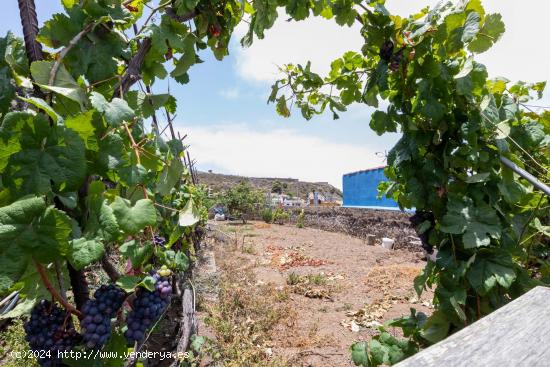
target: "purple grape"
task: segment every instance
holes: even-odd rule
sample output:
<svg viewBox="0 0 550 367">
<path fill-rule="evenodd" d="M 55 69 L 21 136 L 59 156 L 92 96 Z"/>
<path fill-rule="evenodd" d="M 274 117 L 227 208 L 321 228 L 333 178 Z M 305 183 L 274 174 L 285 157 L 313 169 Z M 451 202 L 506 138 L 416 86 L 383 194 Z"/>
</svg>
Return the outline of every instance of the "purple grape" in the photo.
<svg viewBox="0 0 550 367">
<path fill-rule="evenodd" d="M 62 365 L 62 361 L 57 358 L 58 351 L 62 352 L 71 350 L 81 339 L 81 335 L 76 332 L 70 316 L 66 311 L 46 300 L 42 300 L 36 304 L 31 312 L 31 317 L 29 321 L 25 323 L 24 327 L 26 334 L 26 339 L 29 343 L 30 349 L 39 353 L 42 357 L 37 359 L 40 366 L 47 367 L 54 367 Z"/>
<path fill-rule="evenodd" d="M 111 284 L 109 285 L 102 285 L 94 294 L 95 299 L 88 300 L 82 310 L 85 316 L 81 322 L 81 327 L 83 334 L 84 345 L 90 349 L 99 349 L 106 343 L 111 334 L 111 318 L 115 317 L 122 305 L 126 296 L 125 292 L 121 289 Z"/>
<path fill-rule="evenodd" d="M 150 328 L 153 324 L 162 314 L 170 302 L 170 298 L 172 293 L 172 288 L 168 278 L 162 277 L 156 273 L 152 273 L 152 277 L 156 280 L 155 287 L 155 291 L 150 291 L 140 287 L 136 292 L 136 298 L 133 303 L 133 310 L 128 314 L 127 321 L 128 329 L 124 334 L 129 344 L 141 341 L 145 338 L 145 331 Z"/>
</svg>

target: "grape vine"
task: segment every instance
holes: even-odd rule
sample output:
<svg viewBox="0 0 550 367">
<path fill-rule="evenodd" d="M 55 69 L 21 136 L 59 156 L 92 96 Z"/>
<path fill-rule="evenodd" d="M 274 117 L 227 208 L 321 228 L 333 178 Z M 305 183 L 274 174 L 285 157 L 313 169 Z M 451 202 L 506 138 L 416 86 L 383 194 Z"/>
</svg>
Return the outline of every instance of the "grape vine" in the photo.
<svg viewBox="0 0 550 367">
<path fill-rule="evenodd" d="M 470 0 L 459 4 L 445 3 L 407 18 L 390 15 L 382 0 L 360 2 L 193 0 L 150 1 L 146 0 L 61 0 L 64 10 L 39 26 L 33 0 L 19 1 L 24 40 L 8 33 L 0 42 L 0 294 L 17 290 L 24 300 L 4 318 L 32 314 L 27 332 L 34 349 L 54 340 L 59 348 L 84 347 L 72 329 L 71 318 L 79 316 L 89 348 L 126 349 L 116 338 L 125 332 L 130 342 L 142 341 L 148 328 L 170 306 L 172 289 L 165 282 L 184 282 L 207 211 L 203 204 L 205 189 L 195 184 L 187 149 L 171 121 L 178 105 L 172 94 L 155 91 L 156 80 L 170 78 L 181 85 L 189 82 L 189 69 L 201 60 L 201 53 L 212 52 L 218 60 L 225 56 L 235 27 L 244 20 L 249 28 L 241 42 L 245 46 L 264 36 L 282 11 L 296 21 L 318 15 L 348 27 L 359 21 L 366 42 L 361 52 L 349 52 L 333 62 L 330 75 L 324 78 L 299 65 L 286 67 L 287 77 L 275 84 L 269 100 L 277 103 L 277 112 L 288 117 L 290 99 L 308 119 L 328 108 L 336 116 L 352 103 L 364 103 L 377 108 L 369 124 L 379 133 L 401 130 L 403 137 L 389 155 L 386 172 L 392 182 L 382 188 L 403 206 L 434 214 L 417 226 L 425 241 L 438 250 L 437 262 L 430 262 L 416 284 L 418 290 L 435 285 L 435 312 L 428 318 L 416 313 L 394 323 L 406 329 L 407 344 L 380 334 L 379 349 L 392 343 L 406 355 L 470 323 L 537 284 L 547 284 L 550 278 L 548 199 L 499 163 L 502 154 L 548 183 L 550 114 L 531 111 L 527 101 L 542 94 L 545 83 L 512 83 L 505 79 L 488 79 L 485 67 L 473 59 L 476 53 L 487 51 L 505 30 L 498 14 L 486 14 L 479 0 Z M 98 308 L 111 300 L 111 311 L 118 309 L 118 296 L 100 292 L 90 301 L 85 272 L 100 265 L 114 283 L 128 294 L 128 307 L 115 314 Z M 354 361 L 373 361 L 364 344 L 354 345 Z M 63 331 L 52 339 L 33 337 L 52 329 Z M 326 84 L 339 94 L 324 93 Z M 385 100 L 390 107 L 379 108 L 379 100 Z M 35 326 L 47 319 L 43 332 Z M 149 275 L 156 270 L 163 280 Z M 162 122 L 159 110 L 168 117 Z"/>
<path fill-rule="evenodd" d="M 59 328 L 60 316 L 49 318 L 43 331 L 33 328 L 40 313 L 46 321 L 45 306 L 55 315 L 66 314 L 63 327 L 72 328 L 74 316 L 79 319 L 81 336 L 74 335 L 74 339 L 54 339 L 60 348 L 82 348 L 126 351 L 125 333 L 131 348 L 142 349 L 145 335 L 173 303 L 181 302 L 181 296 L 172 298 L 172 282 L 186 290 L 189 270 L 207 215 L 205 188 L 197 184 L 188 150 L 172 121 L 178 103 L 171 94 L 155 91 L 155 81 L 169 78 L 180 84 L 189 84 L 189 69 L 202 61 L 199 54 L 211 51 L 220 61 L 228 52 L 228 46 L 235 27 L 244 19 L 250 27 L 242 41 L 242 45 L 250 45 L 254 37 L 263 38 L 265 30 L 272 26 L 282 3 L 260 1 L 212 0 L 91 0 L 87 1 L 61 0 L 64 10 L 39 25 L 34 0 L 18 1 L 24 40 L 9 33 L 0 40 L 0 225 L 0 295 L 17 290 L 22 301 L 3 318 L 18 317 L 33 312 L 27 332 L 33 348 L 49 348 L 37 334 Z M 87 271 L 103 268 L 112 285 L 88 284 Z M 294 6 L 287 6 L 287 13 L 298 20 L 308 16 Z M 43 360 L 42 365 L 78 362 Z M 337 5 L 326 5 L 334 9 L 333 16 L 340 17 Z M 89 290 L 99 287 L 91 300 Z M 177 350 L 189 347 L 178 342 Z M 135 365 L 137 360 L 127 360 L 127 365 Z M 73 329 L 62 330 L 73 336 Z"/>
<path fill-rule="evenodd" d="M 433 287 L 435 311 L 429 316 L 414 312 L 388 324 L 403 328 L 406 340 L 394 339 L 383 327 L 371 343 L 362 342 L 352 345 L 352 357 L 356 364 L 366 366 L 393 364 L 475 321 L 537 285 L 548 285 L 550 281 L 549 235 L 550 231 L 549 197 L 500 162 L 504 156 L 545 183 L 549 183 L 550 151 L 550 111 L 532 108 L 529 101 L 542 96 L 546 83 L 511 82 L 504 78 L 489 79 L 486 67 L 475 60 L 476 55 L 486 51 L 499 40 L 505 29 L 500 14 L 486 14 L 480 0 L 444 2 L 407 17 L 394 16 L 384 7 L 384 0 L 372 0 L 358 6 L 361 10 L 353 20 L 359 23 L 365 43 L 359 53 L 350 51 L 332 62 L 330 73 L 323 77 L 311 71 L 311 65 L 288 65 L 283 68 L 284 77 L 273 85 L 269 101 L 275 103 L 278 114 L 288 117 L 295 106 L 307 120 L 330 109 L 335 119 L 351 104 L 359 103 L 376 109 L 369 121 L 375 133 L 400 132 L 402 137 L 390 152 L 385 173 L 390 180 L 379 187 L 382 193 L 396 200 L 402 208 L 416 208 L 416 213 L 411 219 L 426 250 L 438 249 L 435 261 L 429 260 L 426 267 L 414 284 L 419 296 L 425 287 Z"/>
</svg>

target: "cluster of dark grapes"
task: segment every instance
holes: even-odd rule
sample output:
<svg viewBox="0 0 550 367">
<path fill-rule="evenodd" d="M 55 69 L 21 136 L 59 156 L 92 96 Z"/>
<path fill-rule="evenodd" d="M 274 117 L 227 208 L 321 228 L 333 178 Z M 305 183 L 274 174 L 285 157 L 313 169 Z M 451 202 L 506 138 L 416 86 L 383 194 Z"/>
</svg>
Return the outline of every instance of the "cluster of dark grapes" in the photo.
<svg viewBox="0 0 550 367">
<path fill-rule="evenodd" d="M 70 351 L 74 346 L 80 342 L 81 336 L 76 331 L 69 314 L 58 306 L 46 300 L 42 300 L 35 305 L 31 313 L 31 318 L 24 326 L 26 337 L 31 350 L 37 352 L 38 362 L 42 367 L 53 367 L 62 365 L 61 360 L 58 356 L 58 352 Z"/>
<path fill-rule="evenodd" d="M 166 243 L 166 238 L 158 235 L 154 235 L 153 237 L 153 241 L 154 245 L 160 246 L 164 246 Z"/>
<path fill-rule="evenodd" d="M 128 314 L 127 321 L 128 330 L 124 333 L 129 344 L 142 341 L 145 337 L 146 330 L 151 327 L 156 320 L 160 317 L 170 302 L 170 298 L 172 293 L 172 288 L 168 277 L 163 277 L 157 273 L 152 274 L 156 281 L 154 292 L 143 288 L 139 288 L 136 293 L 136 297 L 133 303 L 133 310 Z"/>
<path fill-rule="evenodd" d="M 82 309 L 84 316 L 81 322 L 81 328 L 83 335 L 83 342 L 86 347 L 92 349 L 97 349 L 103 346 L 111 334 L 111 319 L 116 316 L 123 303 L 126 296 L 125 292 L 121 289 L 111 284 L 109 285 L 102 285 L 94 294 L 95 299 L 88 300 Z"/>
<path fill-rule="evenodd" d="M 401 64 L 404 48 L 399 49 L 398 51 L 394 53 L 394 43 L 390 40 L 386 40 L 380 48 L 379 55 L 381 59 L 389 63 L 389 69 L 396 72 Z"/>
<path fill-rule="evenodd" d="M 419 237 L 422 242 L 422 248 L 429 254 L 433 254 L 433 246 L 429 242 L 429 236 L 431 231 L 435 225 L 435 219 L 433 213 L 430 211 L 426 211 L 420 210 L 422 211 L 416 211 L 414 215 L 409 218 L 411 225 L 416 229 L 422 222 L 428 221 L 431 223 L 431 227 L 427 230 L 420 234 L 417 233 Z"/>
<path fill-rule="evenodd" d="M 393 54 L 394 45 L 392 41 L 390 40 L 386 40 L 382 45 L 380 48 L 379 57 L 380 55 L 381 59 L 389 63 Z"/>
</svg>

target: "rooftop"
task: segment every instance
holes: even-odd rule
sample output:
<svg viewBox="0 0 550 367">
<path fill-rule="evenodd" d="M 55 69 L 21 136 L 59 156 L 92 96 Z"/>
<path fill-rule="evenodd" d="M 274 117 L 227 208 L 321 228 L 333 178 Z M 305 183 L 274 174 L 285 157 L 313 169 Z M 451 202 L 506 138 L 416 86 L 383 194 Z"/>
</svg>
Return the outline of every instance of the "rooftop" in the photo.
<svg viewBox="0 0 550 367">
<path fill-rule="evenodd" d="M 363 170 L 347 173 L 342 176 L 345 176 L 354 175 L 362 173 L 364 173 L 377 170 L 383 169 L 387 166 L 384 165 L 383 166 L 379 166 L 370 168 Z"/>
</svg>

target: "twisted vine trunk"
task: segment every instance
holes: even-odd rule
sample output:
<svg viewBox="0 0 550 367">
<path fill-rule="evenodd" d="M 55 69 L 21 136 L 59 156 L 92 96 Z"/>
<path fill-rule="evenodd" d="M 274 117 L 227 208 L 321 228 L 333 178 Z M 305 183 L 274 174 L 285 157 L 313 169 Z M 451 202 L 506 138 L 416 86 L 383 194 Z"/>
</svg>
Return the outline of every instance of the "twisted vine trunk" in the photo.
<svg viewBox="0 0 550 367">
<path fill-rule="evenodd" d="M 81 310 L 84 305 L 89 298 L 89 293 L 88 284 L 86 279 L 85 274 L 82 270 L 79 271 L 75 269 L 69 264 L 67 264 L 73 294 L 77 310 Z"/>
<path fill-rule="evenodd" d="M 30 63 L 36 61 L 43 60 L 42 47 L 40 43 L 36 40 L 39 30 L 36 9 L 34 0 L 18 0 L 21 24 L 22 24 L 26 53 Z"/>
</svg>

